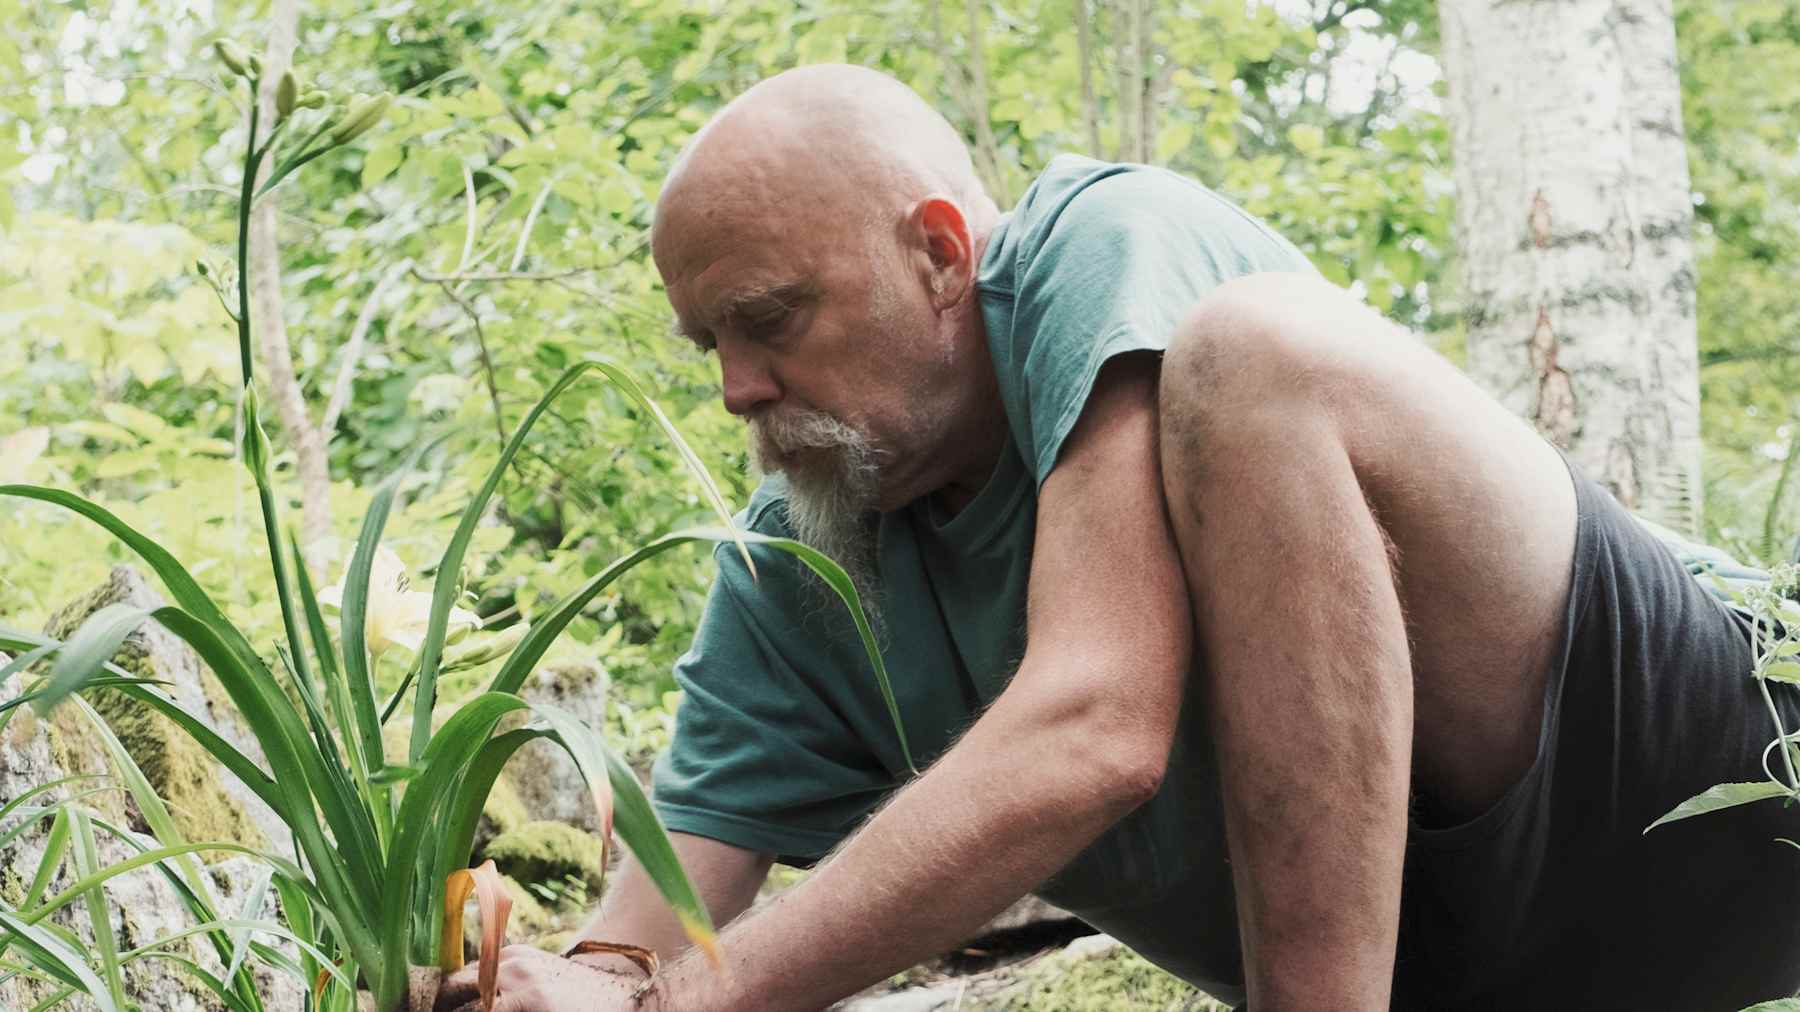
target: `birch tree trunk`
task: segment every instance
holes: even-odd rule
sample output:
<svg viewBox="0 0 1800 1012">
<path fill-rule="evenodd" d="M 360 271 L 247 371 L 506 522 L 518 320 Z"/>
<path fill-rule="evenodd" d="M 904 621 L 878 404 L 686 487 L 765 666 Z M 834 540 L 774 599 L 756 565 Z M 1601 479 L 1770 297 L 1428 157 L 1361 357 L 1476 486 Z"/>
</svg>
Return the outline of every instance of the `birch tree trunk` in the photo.
<svg viewBox="0 0 1800 1012">
<path fill-rule="evenodd" d="M 1469 373 L 1513 410 L 1526 417 L 1628 506 L 1682 531 L 1699 532 L 1699 401 L 1691 195 L 1682 127 L 1671 0 L 1439 0 L 1455 164 L 1458 242 L 1466 267 Z"/>
</svg>

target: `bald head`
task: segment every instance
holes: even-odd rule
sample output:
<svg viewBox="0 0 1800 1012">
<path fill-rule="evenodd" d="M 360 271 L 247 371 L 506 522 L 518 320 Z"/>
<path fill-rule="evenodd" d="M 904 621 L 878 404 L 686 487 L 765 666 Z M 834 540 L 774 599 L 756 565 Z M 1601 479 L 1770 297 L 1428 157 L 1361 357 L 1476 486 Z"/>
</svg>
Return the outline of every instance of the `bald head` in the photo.
<svg viewBox="0 0 1800 1012">
<path fill-rule="evenodd" d="M 868 223 L 931 195 L 956 200 L 973 219 L 994 211 L 960 135 L 940 114 L 907 86 L 881 72 L 850 65 L 815 65 L 793 69 L 760 82 L 724 108 L 689 142 L 672 167 L 658 202 L 654 238 L 676 219 L 703 216 L 707 224 L 731 225 L 732 220 L 777 205 L 799 202 Z"/>
<path fill-rule="evenodd" d="M 679 156 L 658 199 L 651 249 L 680 330 L 701 347 L 717 352 L 725 407 L 751 423 L 759 461 L 789 477 L 789 520 L 808 543 L 856 556 L 869 509 L 893 509 L 952 483 L 985 479 L 1005 437 L 977 294 L 979 259 L 1000 213 L 982 188 L 961 137 L 936 111 L 903 84 L 873 70 L 839 65 L 794 69 L 756 85 L 715 116 Z"/>
</svg>

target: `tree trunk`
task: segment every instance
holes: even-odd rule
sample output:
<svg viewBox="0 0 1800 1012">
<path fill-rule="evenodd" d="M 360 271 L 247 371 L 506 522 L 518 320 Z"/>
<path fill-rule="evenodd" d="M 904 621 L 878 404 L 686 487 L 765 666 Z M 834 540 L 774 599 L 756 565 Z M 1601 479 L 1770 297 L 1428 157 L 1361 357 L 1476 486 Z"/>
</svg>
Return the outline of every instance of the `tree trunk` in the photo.
<svg viewBox="0 0 1800 1012">
<path fill-rule="evenodd" d="M 1671 0 L 1439 0 L 1456 174 L 1458 243 L 1466 268 L 1469 373 L 1513 410 L 1526 417 L 1627 505 L 1682 531 L 1699 532 L 1699 400 L 1691 198 L 1682 125 Z"/>
</svg>

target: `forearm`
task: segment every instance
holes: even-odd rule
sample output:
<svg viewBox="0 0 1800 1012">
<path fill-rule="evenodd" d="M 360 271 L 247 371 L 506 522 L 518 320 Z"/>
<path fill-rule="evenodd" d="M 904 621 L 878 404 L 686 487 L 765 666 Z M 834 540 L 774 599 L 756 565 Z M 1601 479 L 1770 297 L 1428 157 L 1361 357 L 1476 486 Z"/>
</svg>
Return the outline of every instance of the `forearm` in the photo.
<svg viewBox="0 0 1800 1012">
<path fill-rule="evenodd" d="M 1082 724 L 1090 715 L 1072 712 L 1053 720 L 1004 695 L 949 753 L 890 803 L 806 882 L 766 905 L 727 931 L 721 939 L 726 967 L 723 975 L 690 954 L 666 975 L 666 1008 L 686 1011 L 753 1008 L 814 1009 L 948 949 L 1054 872 L 1145 797 L 1154 784 L 1140 784 L 1099 746 L 1106 735 Z"/>
<path fill-rule="evenodd" d="M 676 916 L 638 861 L 628 857 L 616 871 L 603 906 L 576 932 L 576 939 L 629 944 L 651 949 L 665 962 L 678 957 L 691 946 Z M 773 860 L 770 855 L 758 854 L 706 838 L 677 832 L 670 835 L 675 850 L 716 925 L 728 924 L 752 904 Z M 632 964 L 623 958 L 588 955 L 582 961 L 623 971 L 632 969 Z"/>
</svg>

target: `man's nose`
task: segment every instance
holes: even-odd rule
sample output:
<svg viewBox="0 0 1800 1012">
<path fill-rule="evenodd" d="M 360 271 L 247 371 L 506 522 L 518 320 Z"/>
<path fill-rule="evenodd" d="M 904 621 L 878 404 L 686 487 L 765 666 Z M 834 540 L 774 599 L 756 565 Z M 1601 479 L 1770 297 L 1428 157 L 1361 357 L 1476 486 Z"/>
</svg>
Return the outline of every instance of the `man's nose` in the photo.
<svg viewBox="0 0 1800 1012">
<path fill-rule="evenodd" d="M 764 357 L 754 349 L 738 348 L 727 349 L 727 342 L 721 341 L 718 350 L 721 363 L 724 406 L 733 415 L 746 418 L 759 408 L 772 403 L 781 397 L 781 389 Z"/>
</svg>

